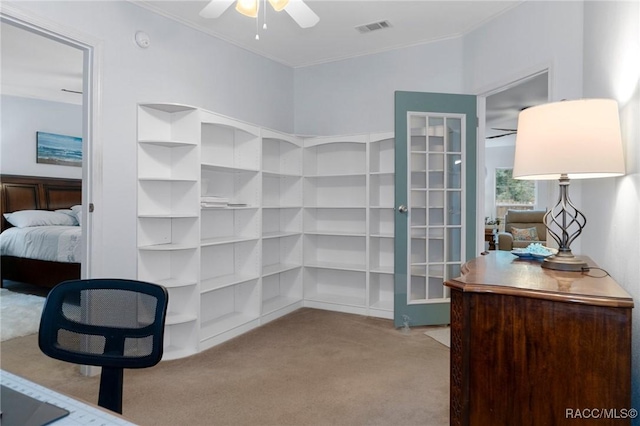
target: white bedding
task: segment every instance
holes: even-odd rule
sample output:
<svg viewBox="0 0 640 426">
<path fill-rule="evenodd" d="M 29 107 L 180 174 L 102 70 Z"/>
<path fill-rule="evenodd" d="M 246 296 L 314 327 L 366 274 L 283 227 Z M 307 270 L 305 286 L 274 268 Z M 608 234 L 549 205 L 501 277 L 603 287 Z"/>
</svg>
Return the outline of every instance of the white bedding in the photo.
<svg viewBox="0 0 640 426">
<path fill-rule="evenodd" d="M 81 263 L 81 226 L 36 226 L 21 228 L 13 227 L 5 230 L 0 236 L 0 254 L 3 255 L 67 263 Z"/>
</svg>

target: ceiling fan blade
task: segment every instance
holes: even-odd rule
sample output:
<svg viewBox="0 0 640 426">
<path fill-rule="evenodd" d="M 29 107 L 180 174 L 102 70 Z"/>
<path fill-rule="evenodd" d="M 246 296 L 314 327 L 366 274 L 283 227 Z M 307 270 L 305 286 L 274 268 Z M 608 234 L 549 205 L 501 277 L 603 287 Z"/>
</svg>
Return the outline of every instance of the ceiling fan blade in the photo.
<svg viewBox="0 0 640 426">
<path fill-rule="evenodd" d="M 212 0 L 200 11 L 199 15 L 204 18 L 214 19 L 219 17 L 225 11 L 230 7 L 234 0 Z"/>
<path fill-rule="evenodd" d="M 516 129 L 497 128 L 491 128 L 494 130 L 509 132 L 515 132 L 518 130 Z"/>
<path fill-rule="evenodd" d="M 510 135 L 517 134 L 517 132 L 513 131 L 512 132 L 506 133 L 503 134 L 486 137 L 485 139 L 490 139 L 499 138 Z"/>
<path fill-rule="evenodd" d="M 315 26 L 319 22 L 319 18 L 317 14 L 307 5 L 301 0 L 290 0 L 286 7 L 284 9 L 301 28 L 309 28 Z"/>
</svg>

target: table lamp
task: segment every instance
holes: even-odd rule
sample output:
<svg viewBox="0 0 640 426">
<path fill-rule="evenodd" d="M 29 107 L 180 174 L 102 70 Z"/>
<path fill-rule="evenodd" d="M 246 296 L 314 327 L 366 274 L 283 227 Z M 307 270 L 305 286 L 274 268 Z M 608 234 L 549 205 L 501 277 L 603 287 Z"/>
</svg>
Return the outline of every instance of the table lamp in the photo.
<svg viewBox="0 0 640 426">
<path fill-rule="evenodd" d="M 535 180 L 558 179 L 560 187 L 558 203 L 544 215 L 544 221 L 550 235 L 558 244 L 558 253 L 544 260 L 542 267 L 550 269 L 568 271 L 581 271 L 588 268 L 586 263 L 572 254 L 570 245 L 581 233 L 586 223 L 586 216 L 576 208 L 569 198 L 569 184 L 571 179 L 579 179 L 621 176 L 625 172 L 617 101 L 609 99 L 584 99 L 572 101 L 564 101 L 535 106 L 522 111 L 519 115 L 517 130 L 513 175 L 514 179 Z"/>
</svg>

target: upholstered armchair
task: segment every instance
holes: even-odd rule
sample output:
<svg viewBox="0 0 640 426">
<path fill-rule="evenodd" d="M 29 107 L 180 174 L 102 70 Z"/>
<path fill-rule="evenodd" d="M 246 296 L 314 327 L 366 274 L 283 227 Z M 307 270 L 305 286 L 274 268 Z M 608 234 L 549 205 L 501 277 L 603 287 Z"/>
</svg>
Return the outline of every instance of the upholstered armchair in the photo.
<svg viewBox="0 0 640 426">
<path fill-rule="evenodd" d="M 546 211 L 540 210 L 508 210 L 505 216 L 505 223 L 504 232 L 498 233 L 498 246 L 499 250 L 511 251 L 515 248 L 525 248 L 532 243 L 539 243 L 546 246 L 546 228 L 543 218 Z"/>
</svg>

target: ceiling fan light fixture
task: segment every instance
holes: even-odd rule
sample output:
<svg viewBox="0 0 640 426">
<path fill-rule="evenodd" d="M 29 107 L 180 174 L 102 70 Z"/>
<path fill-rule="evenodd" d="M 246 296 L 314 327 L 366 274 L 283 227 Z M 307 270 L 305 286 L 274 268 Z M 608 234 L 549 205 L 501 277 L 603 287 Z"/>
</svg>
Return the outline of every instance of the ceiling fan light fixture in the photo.
<svg viewBox="0 0 640 426">
<path fill-rule="evenodd" d="M 256 18 L 258 15 L 259 4 L 259 0 L 237 0 L 235 10 L 244 15 L 249 17 Z"/>
<path fill-rule="evenodd" d="M 277 12 L 281 11 L 288 5 L 289 1 L 290 0 L 269 0 L 269 2 L 273 8 Z"/>
</svg>

